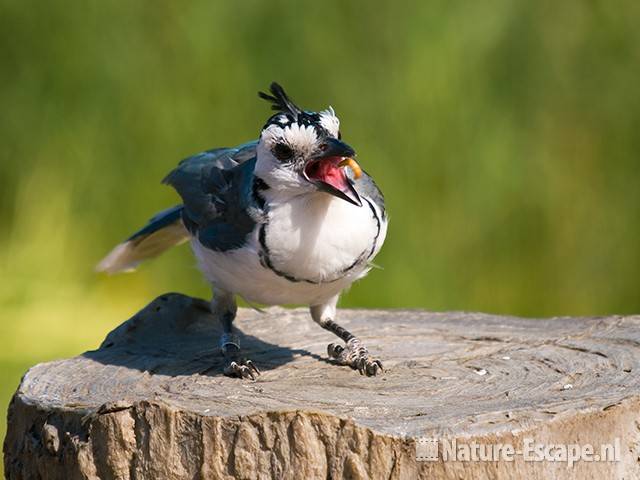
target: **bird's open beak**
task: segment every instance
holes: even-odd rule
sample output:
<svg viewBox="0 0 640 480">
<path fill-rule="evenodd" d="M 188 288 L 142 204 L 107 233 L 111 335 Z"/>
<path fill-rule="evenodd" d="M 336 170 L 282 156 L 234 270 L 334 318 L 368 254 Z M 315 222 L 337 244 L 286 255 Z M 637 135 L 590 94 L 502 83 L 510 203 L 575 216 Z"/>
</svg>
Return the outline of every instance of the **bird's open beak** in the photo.
<svg viewBox="0 0 640 480">
<path fill-rule="evenodd" d="M 362 171 L 358 164 L 353 158 L 355 152 L 349 145 L 339 140 L 330 138 L 324 142 L 323 149 L 306 164 L 304 170 L 304 176 L 320 190 L 333 195 L 357 206 L 362 206 L 362 202 L 352 182 L 346 174 L 345 167 L 351 168 L 356 179 L 361 176 Z"/>
</svg>

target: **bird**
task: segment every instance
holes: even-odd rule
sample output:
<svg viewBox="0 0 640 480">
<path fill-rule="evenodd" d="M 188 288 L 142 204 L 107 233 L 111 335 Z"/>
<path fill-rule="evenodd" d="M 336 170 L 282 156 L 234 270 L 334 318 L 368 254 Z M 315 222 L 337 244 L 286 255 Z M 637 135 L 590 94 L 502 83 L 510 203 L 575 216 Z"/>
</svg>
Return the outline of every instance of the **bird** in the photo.
<svg viewBox="0 0 640 480">
<path fill-rule="evenodd" d="M 199 267 L 212 289 L 211 312 L 221 324 L 220 348 L 225 360 L 223 373 L 230 377 L 255 379 L 261 372 L 252 360 L 243 355 L 238 332 L 233 324 L 239 296 L 251 305 L 271 305 L 294 304 L 308 306 L 311 318 L 322 328 L 336 335 L 342 342 L 328 344 L 327 351 L 332 363 L 350 367 L 369 377 L 383 372 L 383 363 L 371 354 L 361 340 L 336 322 L 337 304 L 341 293 L 370 271 L 386 237 L 388 221 L 383 194 L 374 181 L 358 164 L 355 150 L 342 140 L 339 118 L 332 107 L 317 112 L 304 110 L 294 103 L 278 83 L 272 82 L 268 93 L 258 92 L 259 97 L 271 104 L 273 112 L 262 128 L 258 139 L 232 148 L 214 148 L 184 159 L 162 181 L 176 190 L 183 202 L 154 215 L 147 224 L 113 249 L 97 266 L 96 270 L 111 274 L 135 269 L 138 264 L 188 240 Z"/>
</svg>

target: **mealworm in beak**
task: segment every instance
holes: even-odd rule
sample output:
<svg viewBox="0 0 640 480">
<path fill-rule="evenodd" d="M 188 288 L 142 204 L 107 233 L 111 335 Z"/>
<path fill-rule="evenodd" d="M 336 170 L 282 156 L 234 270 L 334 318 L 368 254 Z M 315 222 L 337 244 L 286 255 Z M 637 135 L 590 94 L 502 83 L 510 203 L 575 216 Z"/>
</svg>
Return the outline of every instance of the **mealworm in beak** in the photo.
<svg viewBox="0 0 640 480">
<path fill-rule="evenodd" d="M 355 179 L 359 179 L 362 175 L 362 170 L 358 163 L 352 158 L 346 158 L 340 162 L 339 165 L 341 167 L 349 167 L 352 171 L 354 175 Z"/>
</svg>

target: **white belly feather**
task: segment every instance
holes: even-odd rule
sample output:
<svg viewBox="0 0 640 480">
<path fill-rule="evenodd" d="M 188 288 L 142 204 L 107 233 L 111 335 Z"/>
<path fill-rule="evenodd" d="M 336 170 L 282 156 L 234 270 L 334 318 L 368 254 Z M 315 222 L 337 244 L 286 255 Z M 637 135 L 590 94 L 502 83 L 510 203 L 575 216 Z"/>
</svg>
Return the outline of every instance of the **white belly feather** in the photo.
<svg viewBox="0 0 640 480">
<path fill-rule="evenodd" d="M 386 220 L 379 226 L 367 201 L 359 208 L 340 199 L 320 193 L 296 197 L 280 204 L 269 205 L 269 223 L 265 226 L 264 239 L 265 248 L 261 246 L 259 236 L 260 224 L 251 234 L 246 247 L 236 250 L 224 252 L 216 252 L 203 247 L 196 239 L 192 239 L 192 246 L 200 267 L 206 277 L 215 287 L 239 295 L 249 301 L 267 305 L 286 304 L 301 304 L 314 305 L 323 303 L 339 293 L 368 272 L 367 262 L 375 255 L 383 243 L 386 232 Z M 258 254 L 267 254 L 272 269 L 266 267 Z M 378 218 L 383 217 L 377 209 Z"/>
</svg>

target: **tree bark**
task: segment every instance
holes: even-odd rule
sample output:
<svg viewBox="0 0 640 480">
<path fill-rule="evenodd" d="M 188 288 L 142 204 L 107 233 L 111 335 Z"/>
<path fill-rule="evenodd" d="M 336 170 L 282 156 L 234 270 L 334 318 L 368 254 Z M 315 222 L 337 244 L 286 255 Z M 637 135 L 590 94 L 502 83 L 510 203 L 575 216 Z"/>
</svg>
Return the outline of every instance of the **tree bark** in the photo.
<svg viewBox="0 0 640 480">
<path fill-rule="evenodd" d="M 256 382 L 223 377 L 223 360 L 217 346 L 220 329 L 203 300 L 167 293 L 107 335 L 100 348 L 74 358 L 36 365 L 27 372 L 10 405 L 4 451 L 5 475 L 10 479 L 40 479 L 358 478 L 503 479 L 540 478 L 640 478 L 637 448 L 640 443 L 640 317 L 526 319 L 470 313 L 432 313 L 420 311 L 341 310 L 337 321 L 360 338 L 386 366 L 383 375 L 369 378 L 327 361 L 326 345 L 337 340 L 313 323 L 305 310 L 270 309 L 264 314 L 242 308 L 236 321 L 245 353 L 263 372 Z M 599 454 L 600 444 L 619 444 L 619 461 L 596 462 L 528 461 L 516 454 L 512 461 L 446 461 L 442 459 L 444 442 L 488 446 L 507 443 L 522 449 L 528 438 L 540 444 L 591 444 Z M 440 458 L 436 461 L 417 461 L 415 448 L 421 449 L 420 437 L 440 438 Z"/>
</svg>

